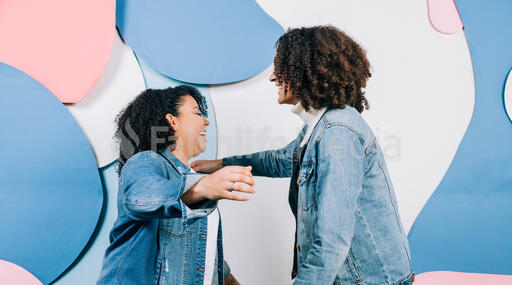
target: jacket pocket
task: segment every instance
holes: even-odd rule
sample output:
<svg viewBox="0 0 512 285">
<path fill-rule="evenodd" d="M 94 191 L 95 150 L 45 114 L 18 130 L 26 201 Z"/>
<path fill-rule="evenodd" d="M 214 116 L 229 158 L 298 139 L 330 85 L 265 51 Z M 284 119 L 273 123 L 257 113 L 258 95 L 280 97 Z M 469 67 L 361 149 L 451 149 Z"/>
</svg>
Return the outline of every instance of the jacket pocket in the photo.
<svg viewBox="0 0 512 285">
<path fill-rule="evenodd" d="M 315 165 L 314 165 L 313 161 L 304 161 L 301 166 L 298 176 L 297 183 L 299 190 L 299 201 L 301 205 L 303 211 L 308 211 L 315 203 L 314 181 L 313 177 Z"/>
</svg>

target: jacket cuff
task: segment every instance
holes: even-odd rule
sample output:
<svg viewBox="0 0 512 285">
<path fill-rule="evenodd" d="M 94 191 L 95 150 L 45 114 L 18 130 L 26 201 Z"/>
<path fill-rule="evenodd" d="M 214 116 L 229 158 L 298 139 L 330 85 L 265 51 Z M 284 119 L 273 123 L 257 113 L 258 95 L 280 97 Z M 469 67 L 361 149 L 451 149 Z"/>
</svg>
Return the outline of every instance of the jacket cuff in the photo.
<svg viewBox="0 0 512 285">
<path fill-rule="evenodd" d="M 182 195 L 184 194 L 194 185 L 201 179 L 206 176 L 208 175 L 206 174 L 189 174 L 185 175 L 185 185 L 182 193 L 180 194 Z"/>
<path fill-rule="evenodd" d="M 217 207 L 218 201 L 214 200 L 205 200 L 194 205 L 199 205 L 198 208 L 193 209 L 188 206 L 180 200 L 180 202 L 182 205 L 182 209 L 184 209 L 182 218 L 184 224 L 193 222 L 196 219 L 202 218 L 207 216 L 213 212 Z"/>
<path fill-rule="evenodd" d="M 183 224 L 192 222 L 193 220 L 204 217 L 212 213 L 217 207 L 218 201 L 216 200 L 210 200 L 206 199 L 194 204 L 192 208 L 188 206 L 180 199 L 181 209 L 182 207 L 182 218 Z M 187 174 L 185 177 L 185 185 L 183 191 L 180 196 L 184 195 L 193 186 L 201 179 L 208 174 Z"/>
<path fill-rule="evenodd" d="M 234 164 L 233 163 L 234 157 L 226 157 L 222 159 L 222 167 L 226 166 L 230 166 Z"/>
</svg>

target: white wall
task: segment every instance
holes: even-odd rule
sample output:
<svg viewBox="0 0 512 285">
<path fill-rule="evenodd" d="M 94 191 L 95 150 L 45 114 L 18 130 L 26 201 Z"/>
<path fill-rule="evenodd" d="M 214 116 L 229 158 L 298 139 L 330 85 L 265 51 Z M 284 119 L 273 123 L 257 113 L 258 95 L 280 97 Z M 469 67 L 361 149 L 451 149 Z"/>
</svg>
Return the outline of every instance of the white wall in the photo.
<svg viewBox="0 0 512 285">
<path fill-rule="evenodd" d="M 372 109 L 364 112 L 364 116 L 376 134 L 386 155 L 397 197 L 404 226 L 409 230 L 418 214 L 446 172 L 469 123 L 474 106 L 474 83 L 470 56 L 463 31 L 450 35 L 440 34 L 429 23 L 426 0 L 369 1 L 353 0 L 337 1 L 257 0 L 262 8 L 285 28 L 323 24 L 332 24 L 347 32 L 366 49 L 374 71 L 366 92 Z M 293 249 L 294 220 L 287 201 L 289 179 L 256 178 L 256 192 L 251 201 L 243 203 L 221 202 L 225 253 L 234 273 L 243 284 L 290 284 Z M 219 142 L 218 157 L 283 147 L 296 136 L 302 125 L 301 119 L 290 112 L 290 105 L 277 105 L 277 89 L 267 79 L 273 69 L 272 65 L 256 77 L 238 83 L 209 87 L 217 118 Z"/>
</svg>

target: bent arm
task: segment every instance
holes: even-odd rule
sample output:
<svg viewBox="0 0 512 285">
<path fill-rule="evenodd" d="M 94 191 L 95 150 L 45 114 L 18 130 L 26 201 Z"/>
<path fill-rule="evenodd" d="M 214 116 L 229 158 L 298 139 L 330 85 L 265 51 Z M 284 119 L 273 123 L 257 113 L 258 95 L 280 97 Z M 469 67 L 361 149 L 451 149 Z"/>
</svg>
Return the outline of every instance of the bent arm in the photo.
<svg viewBox="0 0 512 285">
<path fill-rule="evenodd" d="M 217 205 L 217 201 L 205 200 L 203 202 L 194 204 L 196 208 L 192 209 L 184 203 L 181 197 L 188 191 L 201 179 L 207 175 L 201 174 L 181 174 L 177 173 L 168 178 L 166 177 L 163 164 L 157 159 L 153 157 L 151 153 L 146 152 L 138 154 L 126 163 L 121 172 L 122 202 L 129 215 L 134 219 L 167 218 L 182 218 L 184 222 L 188 220 L 205 216 L 212 212 Z"/>
<path fill-rule="evenodd" d="M 239 155 L 227 157 L 222 159 L 222 166 L 234 165 L 247 166 L 252 166 L 252 172 L 255 176 L 278 177 L 290 177 L 292 172 L 292 164 L 293 154 L 299 143 L 298 137 L 286 146 L 282 148 L 274 150 L 263 151 L 250 154 Z M 302 133 L 306 130 L 303 127 Z"/>
</svg>

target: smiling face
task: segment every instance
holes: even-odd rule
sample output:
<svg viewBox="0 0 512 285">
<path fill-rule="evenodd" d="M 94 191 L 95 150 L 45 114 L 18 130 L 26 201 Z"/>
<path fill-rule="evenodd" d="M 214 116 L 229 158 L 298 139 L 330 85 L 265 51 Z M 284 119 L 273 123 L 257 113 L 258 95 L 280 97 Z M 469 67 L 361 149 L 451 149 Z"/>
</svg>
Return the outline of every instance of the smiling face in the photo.
<svg viewBox="0 0 512 285">
<path fill-rule="evenodd" d="M 176 150 L 181 153 L 189 159 L 198 155 L 206 150 L 206 144 L 207 140 L 206 135 L 206 128 L 210 123 L 208 120 L 202 117 L 198 104 L 192 96 L 187 95 L 182 98 L 181 105 L 178 109 L 178 117 L 167 113 L 166 117 L 174 131 L 175 135 L 177 139 Z"/>
<path fill-rule="evenodd" d="M 289 91 L 285 93 L 285 88 L 286 84 L 278 81 L 276 77 L 274 72 L 270 75 L 269 79 L 270 81 L 275 83 L 275 84 L 278 88 L 278 103 L 281 104 L 287 104 L 294 105 L 298 103 L 299 99 L 291 94 Z"/>
</svg>

